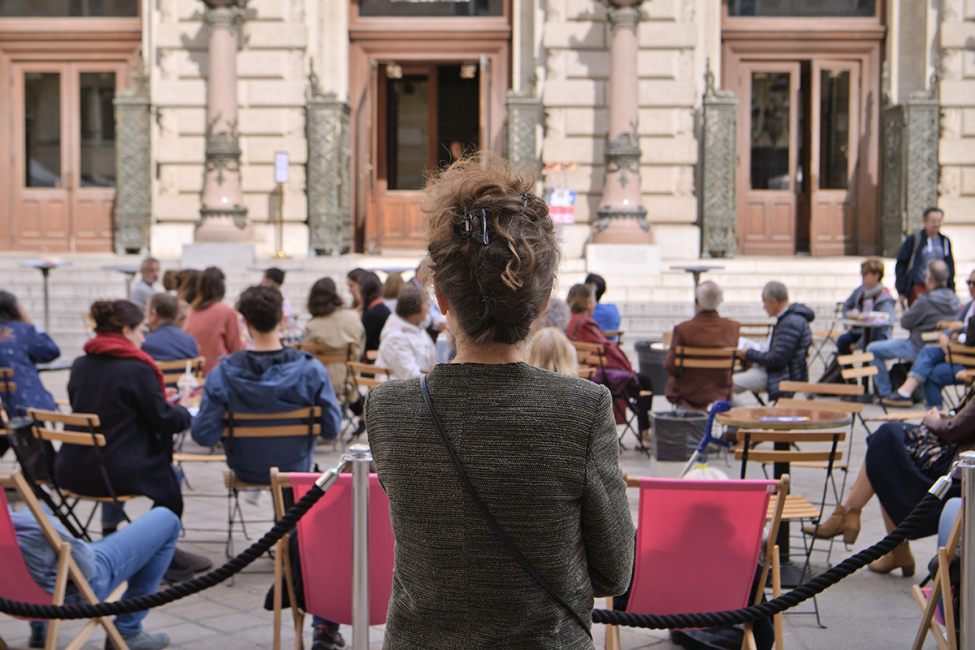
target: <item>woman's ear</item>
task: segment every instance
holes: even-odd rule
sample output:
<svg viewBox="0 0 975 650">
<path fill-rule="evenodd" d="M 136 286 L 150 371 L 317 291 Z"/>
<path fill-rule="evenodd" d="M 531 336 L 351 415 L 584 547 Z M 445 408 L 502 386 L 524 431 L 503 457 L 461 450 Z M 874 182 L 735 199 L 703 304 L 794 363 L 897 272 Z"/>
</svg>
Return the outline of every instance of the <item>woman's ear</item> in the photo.
<svg viewBox="0 0 975 650">
<path fill-rule="evenodd" d="M 539 315 L 540 315 L 546 311 L 549 305 L 552 293 L 551 290 L 549 294 L 546 298 L 544 302 L 541 306 L 539 311 Z"/>
<path fill-rule="evenodd" d="M 445 317 L 449 310 L 449 304 L 446 297 L 439 288 L 435 280 L 433 284 L 436 298 L 439 310 Z"/>
</svg>

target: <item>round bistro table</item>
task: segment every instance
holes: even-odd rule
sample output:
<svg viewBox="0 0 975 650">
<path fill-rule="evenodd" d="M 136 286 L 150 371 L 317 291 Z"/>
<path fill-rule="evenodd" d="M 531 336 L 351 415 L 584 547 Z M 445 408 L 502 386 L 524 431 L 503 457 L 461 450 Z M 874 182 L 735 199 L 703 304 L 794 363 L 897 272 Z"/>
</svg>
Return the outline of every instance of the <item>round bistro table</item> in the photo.
<svg viewBox="0 0 975 650">
<path fill-rule="evenodd" d="M 760 407 L 731 408 L 715 416 L 716 421 L 727 426 L 735 426 L 740 428 L 783 431 L 824 430 L 849 426 L 852 421 L 852 415 L 823 409 L 808 408 Z M 789 586 L 795 586 L 804 582 L 803 569 L 794 565 L 789 558 L 790 542 L 790 530 L 789 522 L 783 521 L 780 525 L 777 541 L 779 545 L 783 584 Z M 775 462 L 773 466 L 773 476 L 777 479 L 790 472 L 790 462 Z M 790 443 L 777 442 L 772 444 L 775 450 L 789 451 Z"/>
</svg>

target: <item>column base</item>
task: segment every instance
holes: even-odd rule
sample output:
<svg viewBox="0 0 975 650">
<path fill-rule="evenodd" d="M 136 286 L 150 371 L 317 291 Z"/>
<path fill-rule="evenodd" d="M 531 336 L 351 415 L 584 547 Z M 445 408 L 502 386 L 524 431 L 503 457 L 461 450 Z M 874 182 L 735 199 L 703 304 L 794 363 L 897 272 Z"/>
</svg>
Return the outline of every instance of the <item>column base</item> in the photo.
<svg viewBox="0 0 975 650">
<path fill-rule="evenodd" d="M 245 268 L 254 265 L 256 257 L 255 250 L 256 246 L 252 243 L 225 243 L 197 243 L 184 245 L 182 251 L 182 268 L 196 269 L 200 270 L 213 266 L 224 269 L 231 268 Z"/>
<path fill-rule="evenodd" d="M 654 244 L 652 231 L 649 224 L 646 220 L 646 210 L 641 207 L 637 210 L 620 210 L 600 209 L 597 214 L 598 220 L 593 223 L 591 242 L 599 244 Z"/>
</svg>

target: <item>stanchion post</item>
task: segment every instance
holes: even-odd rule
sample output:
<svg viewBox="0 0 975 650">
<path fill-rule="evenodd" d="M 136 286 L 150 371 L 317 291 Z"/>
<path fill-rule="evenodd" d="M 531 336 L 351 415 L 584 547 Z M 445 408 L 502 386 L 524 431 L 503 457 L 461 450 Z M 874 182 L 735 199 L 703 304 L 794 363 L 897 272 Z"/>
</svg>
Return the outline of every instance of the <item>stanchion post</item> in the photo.
<svg viewBox="0 0 975 650">
<path fill-rule="evenodd" d="M 370 449 L 367 445 L 358 444 L 350 447 L 348 457 L 352 465 L 353 485 L 352 497 L 353 501 L 353 555 L 352 616 L 353 638 L 352 650 L 369 650 L 369 511 L 369 467 L 372 460 Z"/>
<path fill-rule="evenodd" d="M 962 508 L 963 524 L 961 570 L 961 637 L 959 647 L 968 650 L 975 650 L 975 452 L 968 451 L 960 454 L 959 467 L 961 472 L 963 501 Z M 953 551 L 948 549 L 949 558 Z"/>
</svg>

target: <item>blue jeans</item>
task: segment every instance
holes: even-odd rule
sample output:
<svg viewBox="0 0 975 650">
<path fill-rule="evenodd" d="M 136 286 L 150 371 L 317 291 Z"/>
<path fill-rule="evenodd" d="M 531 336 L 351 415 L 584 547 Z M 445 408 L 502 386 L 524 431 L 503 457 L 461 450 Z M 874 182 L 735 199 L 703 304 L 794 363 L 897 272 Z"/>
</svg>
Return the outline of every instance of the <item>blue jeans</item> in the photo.
<svg viewBox="0 0 975 650">
<path fill-rule="evenodd" d="M 895 339 L 886 341 L 876 341 L 869 344 L 866 351 L 874 353 L 873 365 L 878 368 L 878 373 L 874 378 L 877 393 L 882 397 L 888 396 L 893 390 L 885 361 L 889 359 L 902 359 L 908 361 L 914 361 L 919 353 L 909 339 Z"/>
<path fill-rule="evenodd" d="M 921 349 L 908 375 L 922 382 L 926 406 L 939 408 L 943 407 L 942 390 L 945 386 L 960 383 L 955 379 L 955 374 L 964 368 L 960 365 L 947 363 L 944 351 L 940 347 L 931 346 Z"/>
<path fill-rule="evenodd" d="M 163 576 L 170 565 L 181 528 L 179 519 L 170 509 L 154 508 L 115 533 L 90 544 L 90 548 L 95 552 L 97 572 L 89 581 L 96 596 L 100 599 L 107 597 L 111 591 L 124 581 L 128 581 L 128 587 L 123 598 L 128 598 L 156 593 Z M 122 636 L 132 636 L 142 632 L 141 622 L 148 613 L 148 610 L 120 615 L 114 621 Z"/>
<path fill-rule="evenodd" d="M 837 351 L 838 355 L 844 355 L 851 354 L 854 349 L 863 343 L 863 335 L 861 331 L 855 330 L 851 330 L 839 336 L 836 341 Z M 871 336 L 871 342 L 886 340 L 887 338 L 886 334 L 882 332 L 874 332 Z"/>
</svg>

